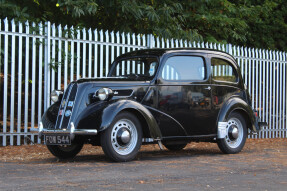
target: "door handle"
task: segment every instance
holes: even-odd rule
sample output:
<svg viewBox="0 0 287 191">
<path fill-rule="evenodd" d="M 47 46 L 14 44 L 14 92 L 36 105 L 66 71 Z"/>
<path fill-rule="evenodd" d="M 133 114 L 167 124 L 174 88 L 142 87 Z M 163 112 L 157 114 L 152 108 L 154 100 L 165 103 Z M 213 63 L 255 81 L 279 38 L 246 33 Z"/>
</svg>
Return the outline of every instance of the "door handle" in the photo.
<svg viewBox="0 0 287 191">
<path fill-rule="evenodd" d="M 211 90 L 211 87 L 209 86 L 206 88 L 203 89 L 210 90 Z"/>
</svg>

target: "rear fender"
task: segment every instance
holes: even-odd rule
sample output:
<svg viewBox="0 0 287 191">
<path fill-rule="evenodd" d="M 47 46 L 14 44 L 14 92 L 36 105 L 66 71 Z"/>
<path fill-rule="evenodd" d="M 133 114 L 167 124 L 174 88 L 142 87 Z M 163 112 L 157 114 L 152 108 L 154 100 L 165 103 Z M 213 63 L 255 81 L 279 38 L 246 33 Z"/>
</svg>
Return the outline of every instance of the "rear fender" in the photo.
<svg viewBox="0 0 287 191">
<path fill-rule="evenodd" d="M 260 128 L 258 124 L 258 120 L 257 120 L 251 107 L 251 106 L 242 99 L 238 97 L 233 97 L 228 100 L 225 103 L 220 110 L 217 120 L 217 128 L 219 124 L 219 122 L 227 122 L 228 117 L 230 114 L 231 113 L 235 111 L 241 113 L 246 120 L 247 126 L 251 131 L 256 132 L 260 130 Z"/>
</svg>

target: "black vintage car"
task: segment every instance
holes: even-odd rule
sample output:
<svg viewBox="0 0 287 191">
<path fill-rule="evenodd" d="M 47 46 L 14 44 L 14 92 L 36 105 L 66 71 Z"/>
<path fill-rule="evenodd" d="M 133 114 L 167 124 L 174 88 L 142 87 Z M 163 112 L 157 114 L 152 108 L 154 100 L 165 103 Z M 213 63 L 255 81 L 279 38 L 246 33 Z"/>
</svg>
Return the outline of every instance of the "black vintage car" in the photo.
<svg viewBox="0 0 287 191">
<path fill-rule="evenodd" d="M 51 98 L 54 104 L 50 106 L 43 116 L 39 129 L 39 135 L 44 137 L 44 141 L 51 153 L 61 159 L 74 157 L 82 148 L 84 144 L 100 145 L 107 156 L 113 161 L 129 161 L 134 159 L 143 143 L 158 143 L 161 148 L 165 146 L 168 150 L 181 150 L 191 141 L 208 141 L 217 143 L 223 153 L 237 153 L 242 150 L 249 132 L 257 133 L 265 123 L 260 122 L 256 112 L 251 107 L 251 103 L 247 89 L 242 80 L 239 68 L 234 58 L 229 54 L 219 51 L 204 49 L 146 49 L 128 53 L 118 57 L 114 62 L 107 77 L 94 79 L 90 78 L 81 79 L 70 83 L 65 92 L 59 91 L 52 91 Z"/>
</svg>

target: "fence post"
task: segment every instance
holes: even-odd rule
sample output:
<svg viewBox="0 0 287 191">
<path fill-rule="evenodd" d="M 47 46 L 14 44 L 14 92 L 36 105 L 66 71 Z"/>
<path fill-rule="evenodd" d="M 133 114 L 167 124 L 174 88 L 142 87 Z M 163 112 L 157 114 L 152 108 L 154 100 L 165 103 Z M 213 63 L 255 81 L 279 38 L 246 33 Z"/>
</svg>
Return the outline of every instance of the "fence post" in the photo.
<svg viewBox="0 0 287 191">
<path fill-rule="evenodd" d="M 149 34 L 147 40 L 147 48 L 153 48 L 154 46 L 154 39 L 152 34 Z"/>
<path fill-rule="evenodd" d="M 232 54 L 232 48 L 231 50 L 232 46 L 231 44 L 226 44 L 226 50 L 225 51 L 230 54 Z"/>
<path fill-rule="evenodd" d="M 45 34 L 47 35 L 45 39 L 45 54 L 44 71 L 44 110 L 46 110 L 50 104 L 50 65 L 49 67 L 50 59 L 50 36 L 51 30 L 50 28 L 51 24 L 50 22 L 46 22 L 45 25 Z"/>
<path fill-rule="evenodd" d="M 4 37 L 4 81 L 3 98 L 3 133 L 4 133 L 6 133 L 7 129 L 7 101 L 8 83 L 8 47 L 8 34 L 6 33 Z M 5 18 L 4 23 L 4 28 L 5 32 L 8 32 L 8 20 L 9 19 Z M 2 145 L 5 146 L 6 146 L 6 135 L 4 134 L 3 137 L 3 141 Z"/>
<path fill-rule="evenodd" d="M 1 38 L 2 40 L 1 36 L 0 34 L 0 73 L 1 75 L 2 70 L 1 72 L 2 64 L 3 64 L 4 67 L 4 63 L 2 63 L 2 54 L 1 55 L 2 49 L 2 43 L 1 42 L 2 42 Z M 0 31 L 2 31 L 2 26 L 1 25 L 2 21 L 0 18 Z M 1 86 L 2 80 L 0 80 L 0 81 L 0 87 L 3 87 Z"/>
</svg>

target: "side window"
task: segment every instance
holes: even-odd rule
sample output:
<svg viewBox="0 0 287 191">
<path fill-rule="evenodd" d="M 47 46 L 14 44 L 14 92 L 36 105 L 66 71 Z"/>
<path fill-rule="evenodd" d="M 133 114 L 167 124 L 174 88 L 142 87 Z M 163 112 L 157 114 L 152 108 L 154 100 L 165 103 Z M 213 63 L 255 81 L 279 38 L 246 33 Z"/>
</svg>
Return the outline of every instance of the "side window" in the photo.
<svg viewBox="0 0 287 191">
<path fill-rule="evenodd" d="M 232 82 L 237 82 L 237 78 L 238 76 L 235 69 L 234 68 L 228 61 L 222 59 L 216 58 L 212 58 L 211 60 L 211 64 L 212 76 L 213 80 L 219 81 Z"/>
<path fill-rule="evenodd" d="M 206 70 L 203 58 L 202 57 L 194 56 L 173 56 L 175 57 L 170 57 L 166 62 L 162 71 L 162 75 L 161 75 L 164 80 L 205 80 Z"/>
</svg>

